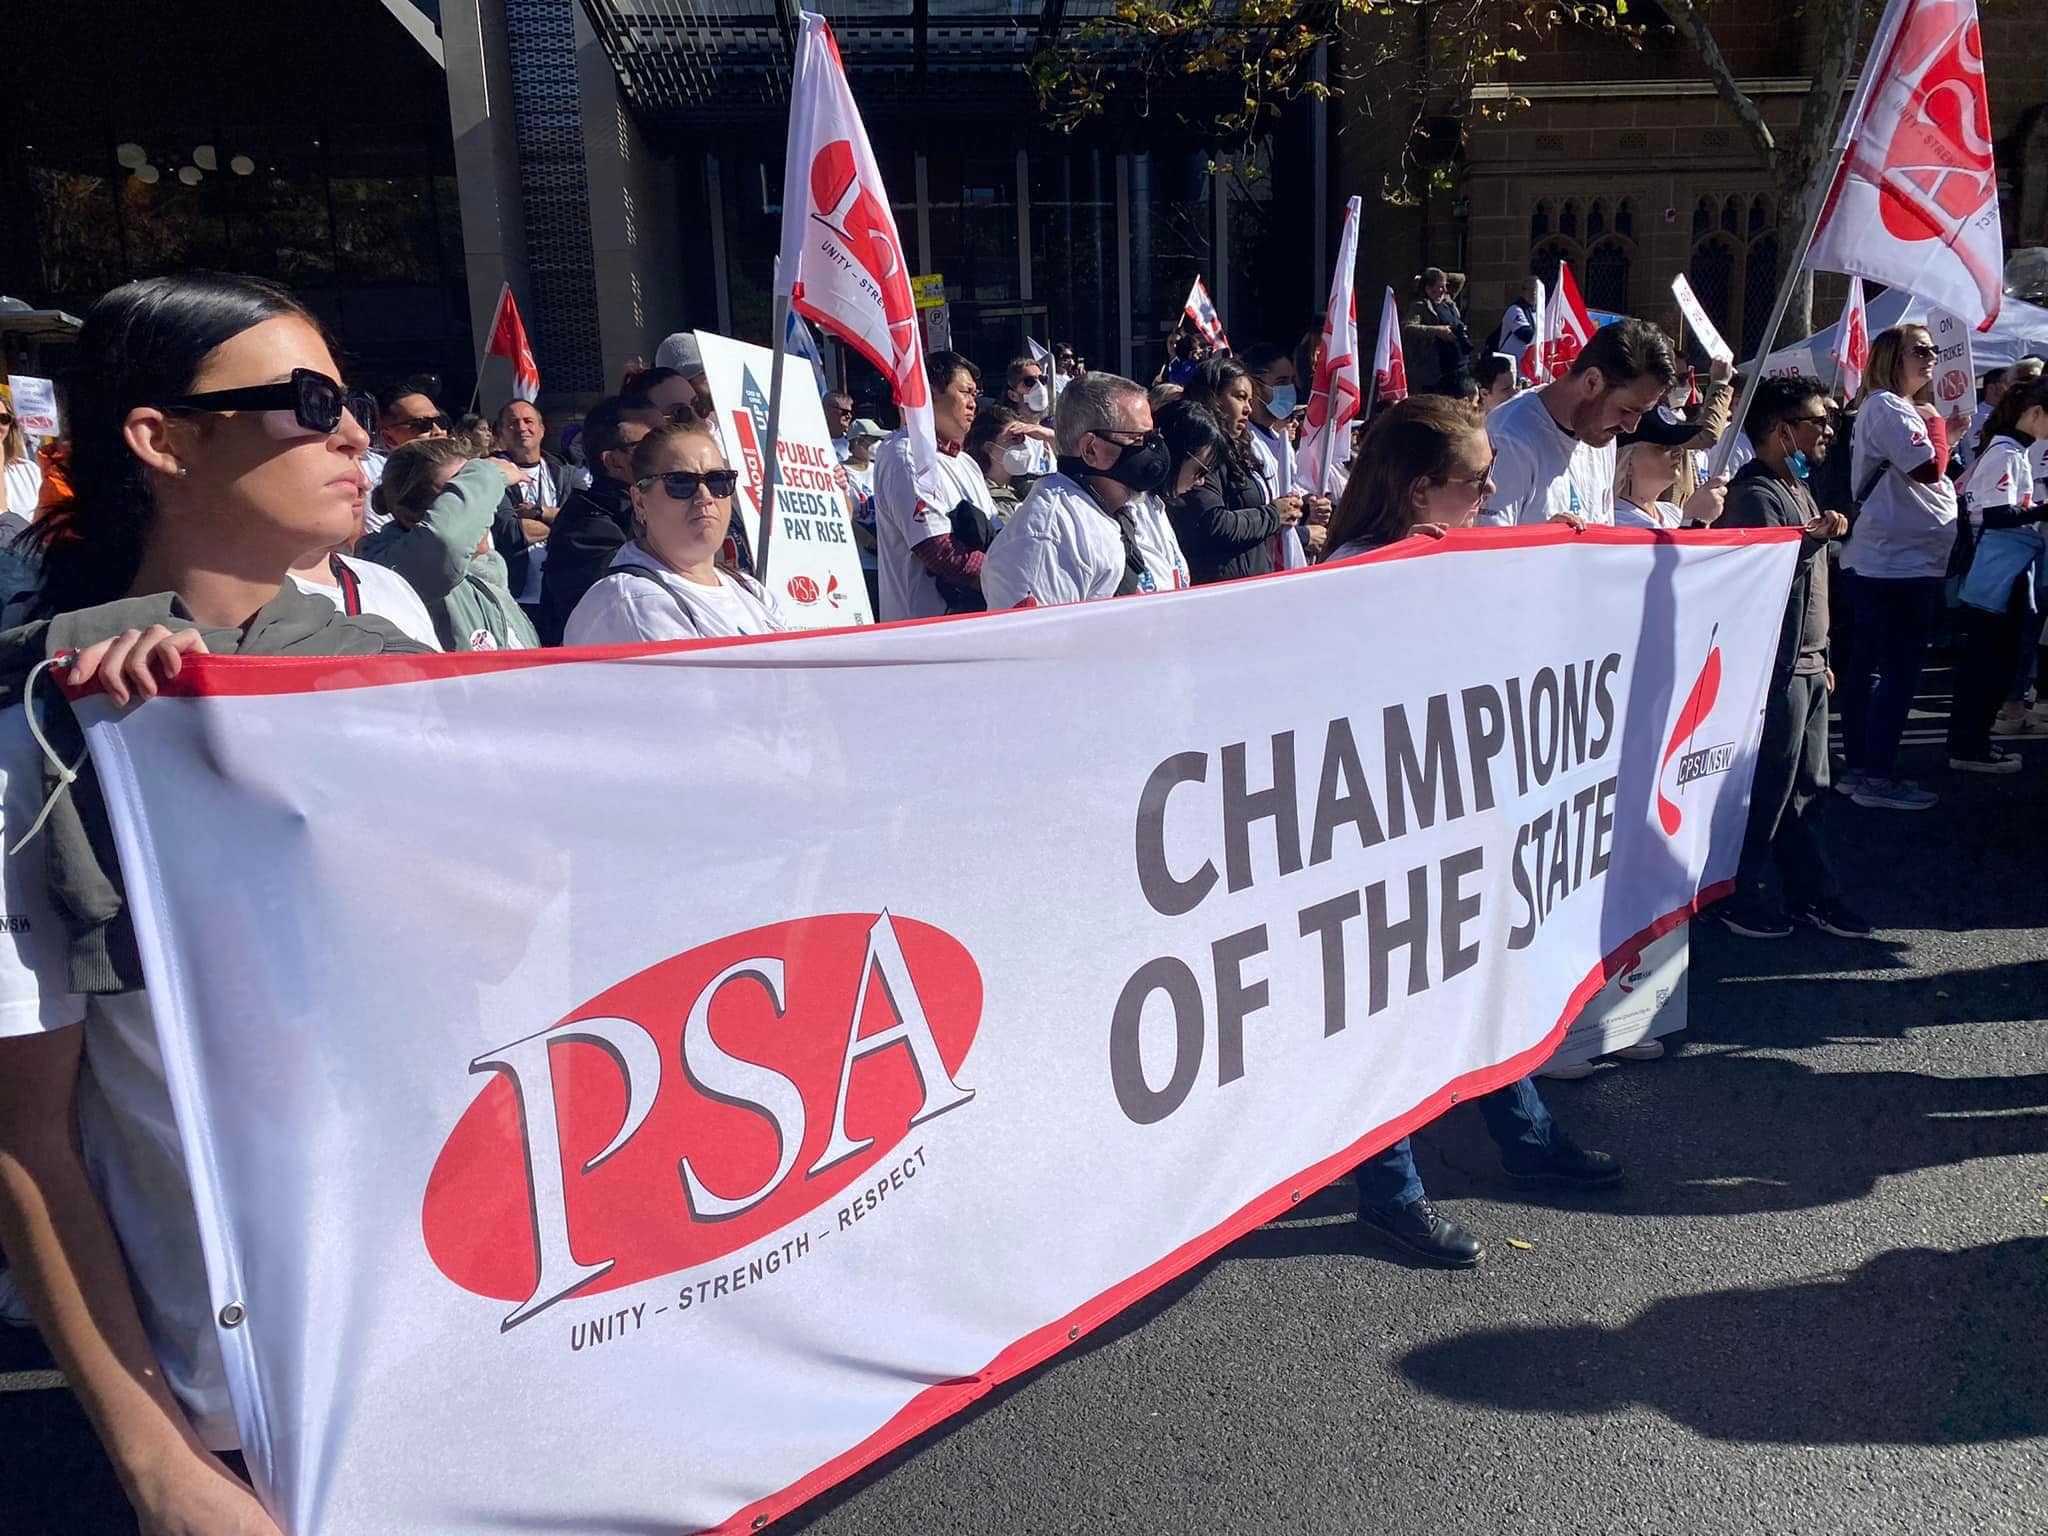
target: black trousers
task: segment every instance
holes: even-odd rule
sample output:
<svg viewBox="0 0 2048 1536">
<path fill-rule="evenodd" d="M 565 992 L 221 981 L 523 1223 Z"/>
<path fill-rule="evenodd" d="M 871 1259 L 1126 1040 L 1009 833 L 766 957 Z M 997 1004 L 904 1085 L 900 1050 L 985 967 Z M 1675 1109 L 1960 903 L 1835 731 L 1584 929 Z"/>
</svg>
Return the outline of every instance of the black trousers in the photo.
<svg viewBox="0 0 2048 1536">
<path fill-rule="evenodd" d="M 2004 613 L 1992 613 L 1964 604 L 1956 608 L 1962 642 L 1956 668 L 1947 747 L 1950 756 L 1983 757 L 1990 746 L 1990 728 L 2019 670 L 2020 654 L 2031 616 L 2023 601 L 2014 600 Z"/>
<path fill-rule="evenodd" d="M 1794 906 L 1836 898 L 1840 890 L 1824 836 L 1823 816 L 1829 796 L 1829 700 L 1822 674 L 1794 674 L 1774 688 L 1765 710 L 1743 850 L 1738 867 L 1738 891 L 1750 897 L 1765 891 L 1767 869 L 1775 861 L 1786 903 Z"/>
</svg>

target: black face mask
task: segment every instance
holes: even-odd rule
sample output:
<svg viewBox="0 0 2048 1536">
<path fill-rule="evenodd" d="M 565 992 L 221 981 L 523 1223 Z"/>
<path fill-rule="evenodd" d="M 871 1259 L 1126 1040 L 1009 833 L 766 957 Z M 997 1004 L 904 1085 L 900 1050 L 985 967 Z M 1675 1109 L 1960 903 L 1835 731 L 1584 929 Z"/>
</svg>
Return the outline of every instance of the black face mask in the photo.
<svg viewBox="0 0 2048 1536">
<path fill-rule="evenodd" d="M 1171 451 L 1155 431 L 1137 444 L 1121 445 L 1118 459 L 1108 468 L 1095 468 L 1078 457 L 1063 457 L 1057 462 L 1061 472 L 1075 479 L 1092 476 L 1111 480 L 1141 494 L 1157 493 L 1166 483 L 1172 460 Z"/>
</svg>

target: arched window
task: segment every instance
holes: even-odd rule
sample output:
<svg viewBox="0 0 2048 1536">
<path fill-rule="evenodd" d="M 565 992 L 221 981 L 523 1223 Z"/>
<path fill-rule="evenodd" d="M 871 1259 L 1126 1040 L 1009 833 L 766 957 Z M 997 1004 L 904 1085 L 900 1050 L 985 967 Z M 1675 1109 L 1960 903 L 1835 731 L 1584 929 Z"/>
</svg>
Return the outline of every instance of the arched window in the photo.
<svg viewBox="0 0 2048 1536">
<path fill-rule="evenodd" d="M 1624 197 L 1615 210 L 1614 229 L 1617 234 L 1633 239 L 1634 235 L 1634 222 L 1632 200 Z"/>
<path fill-rule="evenodd" d="M 1584 296 L 1589 307 L 1626 314 L 1630 308 L 1630 279 L 1633 250 L 1633 243 L 1616 236 L 1611 236 L 1600 241 L 1592 248 L 1585 261 L 1585 283 Z"/>
<path fill-rule="evenodd" d="M 1575 199 L 1565 199 L 1559 212 L 1558 229 L 1560 234 L 1574 239 L 1578 238 L 1580 221 L 1579 208 Z"/>
<path fill-rule="evenodd" d="M 1688 264 L 1689 281 L 1700 303 L 1719 330 L 1739 348 L 1740 340 L 1733 338 L 1729 318 L 1733 312 L 1740 273 L 1734 243 L 1721 233 L 1710 228 L 1706 236 L 1695 243 Z"/>
<path fill-rule="evenodd" d="M 1538 200 L 1531 214 L 1530 238 L 1532 247 L 1544 240 L 1551 233 L 1552 223 L 1552 211 L 1548 200 Z"/>
<path fill-rule="evenodd" d="M 1743 357 L 1760 344 L 1776 297 L 1779 250 L 1775 203 L 1769 196 L 1758 194 L 1715 194 L 1700 198 L 1692 219 L 1693 245 L 1688 264 L 1688 277 L 1701 303 L 1733 348 Z"/>
<path fill-rule="evenodd" d="M 1595 200 L 1588 209 L 1585 231 L 1585 239 L 1590 243 L 1598 240 L 1607 232 L 1607 211 L 1603 201 Z"/>
<path fill-rule="evenodd" d="M 1547 292 L 1554 292 L 1557 286 L 1557 276 L 1560 265 L 1571 265 L 1576 271 L 1582 267 L 1584 254 L 1576 242 L 1553 236 L 1535 247 L 1531 254 L 1529 271 L 1541 280 Z"/>
</svg>

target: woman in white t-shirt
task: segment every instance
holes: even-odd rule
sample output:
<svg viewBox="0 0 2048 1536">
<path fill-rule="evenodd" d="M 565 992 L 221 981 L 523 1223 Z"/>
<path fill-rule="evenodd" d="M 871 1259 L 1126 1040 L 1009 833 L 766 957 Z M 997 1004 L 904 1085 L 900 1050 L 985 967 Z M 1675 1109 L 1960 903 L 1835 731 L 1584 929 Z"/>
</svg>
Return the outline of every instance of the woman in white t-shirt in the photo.
<svg viewBox="0 0 2048 1536">
<path fill-rule="evenodd" d="M 0 514 L 9 514 L 29 522 L 34 521 L 39 501 L 43 477 L 42 469 L 28 440 L 9 397 L 0 395 L 0 466 L 4 466 L 4 495 L 0 495 Z"/>
<path fill-rule="evenodd" d="M 636 534 L 615 556 L 610 571 L 587 591 L 565 625 L 565 644 L 576 646 L 767 634 L 790 628 L 773 594 L 751 578 L 718 566 L 738 482 L 711 434 L 694 425 L 669 424 L 642 439 L 634 448 L 632 496 Z"/>
<path fill-rule="evenodd" d="M 1885 329 L 1871 343 L 1865 391 L 1852 431 L 1851 484 L 1861 504 L 1840 562 L 1854 623 L 1837 682 L 1845 765 L 1834 786 L 1866 808 L 1924 810 L 1938 798 L 1897 773 L 1897 755 L 1935 621 L 1941 610 L 1957 515 L 1956 492 L 1946 476 L 1950 429 L 1928 402 L 1938 352 L 1926 327 L 1916 324 Z"/>
<path fill-rule="evenodd" d="M 2018 669 L 2022 648 L 2034 636 L 2048 574 L 2048 543 L 2041 532 L 2048 510 L 2037 498 L 2028 452 L 2031 443 L 2048 437 L 2048 383 L 2009 390 L 1985 425 L 1972 465 L 1957 491 L 1979 534 L 1974 557 L 1958 593 L 1958 615 L 1964 631 L 1964 651 L 1958 667 L 1947 745 L 1952 770 L 2002 774 L 2021 771 L 2020 757 L 2002 751 L 1990 741 L 1991 726 Z"/>
<path fill-rule="evenodd" d="M 245 278 L 193 274 L 130 283 L 97 301 L 81 329 L 71 398 L 70 498 L 48 514 L 40 599 L 49 620 L 6 637 L 5 711 L 0 713 L 0 936 L 0 1241 L 45 1339 L 98 1433 L 146 1532 L 277 1536 L 244 1478 L 222 1458 L 239 1445 L 183 1150 L 118 872 L 93 849 L 106 815 L 89 763 L 71 785 L 54 770 L 80 760 L 78 728 L 42 671 L 70 653 L 66 683 L 100 682 L 117 707 L 153 695 L 189 654 L 214 649 L 301 655 L 365 655 L 422 649 L 373 617 L 347 617 L 286 583 L 292 565 L 353 535 L 369 409 L 345 394 L 318 323 L 284 291 Z M 33 707 L 51 748 L 33 739 L 26 710 Z M 89 923 L 80 892 L 94 892 Z"/>
</svg>

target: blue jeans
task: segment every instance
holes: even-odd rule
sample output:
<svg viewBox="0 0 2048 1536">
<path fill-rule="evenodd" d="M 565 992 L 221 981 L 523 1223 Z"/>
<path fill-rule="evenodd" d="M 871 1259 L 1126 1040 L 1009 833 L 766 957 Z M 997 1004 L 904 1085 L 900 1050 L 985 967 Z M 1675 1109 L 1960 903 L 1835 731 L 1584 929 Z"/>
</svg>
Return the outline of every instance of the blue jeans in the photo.
<svg viewBox="0 0 2048 1536">
<path fill-rule="evenodd" d="M 1474 1100 L 1508 1167 L 1520 1169 L 1539 1163 L 1552 1148 L 1556 1128 L 1531 1079 L 1527 1077 Z M 1424 1197 L 1424 1189 L 1413 1159 L 1410 1138 L 1404 1137 L 1357 1167 L 1354 1174 L 1362 1211 L 1409 1204 Z"/>
<path fill-rule="evenodd" d="M 1838 673 L 1837 697 L 1846 767 L 1873 777 L 1892 778 L 1902 737 L 1914 699 L 1931 634 L 1942 606 L 1943 578 L 1874 578 L 1844 572 L 1854 619 L 1850 651 Z"/>
</svg>

